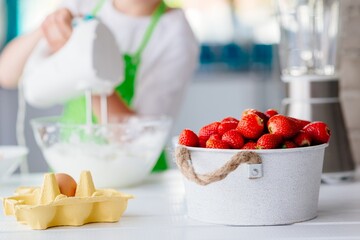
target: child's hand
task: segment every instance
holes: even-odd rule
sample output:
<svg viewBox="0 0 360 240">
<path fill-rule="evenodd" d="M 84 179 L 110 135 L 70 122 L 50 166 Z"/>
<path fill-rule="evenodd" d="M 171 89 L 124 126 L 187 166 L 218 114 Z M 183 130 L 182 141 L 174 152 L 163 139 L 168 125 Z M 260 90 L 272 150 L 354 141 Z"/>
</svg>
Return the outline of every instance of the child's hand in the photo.
<svg viewBox="0 0 360 240">
<path fill-rule="evenodd" d="M 63 47 L 70 37 L 72 33 L 72 21 L 73 17 L 71 13 L 68 9 L 64 8 L 58 10 L 51 14 L 46 17 L 41 26 L 44 35 L 52 51 L 55 52 L 59 50 L 59 49 Z"/>
</svg>

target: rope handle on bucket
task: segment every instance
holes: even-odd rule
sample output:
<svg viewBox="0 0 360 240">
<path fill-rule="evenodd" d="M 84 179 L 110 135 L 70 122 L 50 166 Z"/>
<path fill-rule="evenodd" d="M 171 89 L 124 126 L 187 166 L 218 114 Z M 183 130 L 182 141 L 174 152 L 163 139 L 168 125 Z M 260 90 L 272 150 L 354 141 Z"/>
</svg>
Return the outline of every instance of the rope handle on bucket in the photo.
<svg viewBox="0 0 360 240">
<path fill-rule="evenodd" d="M 236 169 L 239 165 L 244 163 L 251 164 L 261 164 L 262 162 L 261 158 L 257 153 L 249 151 L 245 151 L 239 152 L 232 156 L 230 160 L 223 165 L 223 166 L 216 170 L 206 174 L 197 174 L 194 170 L 189 150 L 184 147 L 178 146 L 175 151 L 176 163 L 180 170 L 183 175 L 189 180 L 203 186 L 207 185 L 211 183 L 219 181 L 225 178 L 230 173 Z"/>
</svg>

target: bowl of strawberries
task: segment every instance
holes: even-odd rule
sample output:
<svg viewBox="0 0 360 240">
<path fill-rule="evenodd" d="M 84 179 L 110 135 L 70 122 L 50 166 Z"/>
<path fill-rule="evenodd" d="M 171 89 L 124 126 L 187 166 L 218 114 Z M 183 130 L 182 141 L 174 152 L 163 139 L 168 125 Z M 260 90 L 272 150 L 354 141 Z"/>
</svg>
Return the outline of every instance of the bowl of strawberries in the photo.
<svg viewBox="0 0 360 240">
<path fill-rule="evenodd" d="M 255 109 L 245 109 L 240 118 L 228 117 L 205 125 L 196 133 L 189 129 L 185 129 L 180 133 L 175 154 L 177 165 L 182 173 L 185 184 L 188 214 L 192 218 L 206 222 L 235 225 L 276 225 L 289 224 L 309 220 L 317 216 L 317 208 L 322 169 L 325 149 L 328 145 L 331 133 L 326 123 L 319 121 L 312 122 L 283 115 L 272 109 L 262 112 Z"/>
</svg>

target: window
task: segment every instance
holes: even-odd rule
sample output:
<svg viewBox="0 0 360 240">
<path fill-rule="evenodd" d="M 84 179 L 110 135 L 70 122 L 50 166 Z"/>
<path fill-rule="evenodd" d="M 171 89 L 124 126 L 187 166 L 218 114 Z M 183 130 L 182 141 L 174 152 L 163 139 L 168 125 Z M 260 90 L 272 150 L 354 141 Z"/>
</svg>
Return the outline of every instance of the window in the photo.
<svg viewBox="0 0 360 240">
<path fill-rule="evenodd" d="M 38 26 L 47 14 L 58 5 L 61 0 L 0 0 L 0 47 L 4 45 L 5 42 L 10 41 L 14 37 L 15 37 L 19 34 L 33 30 L 37 26 Z"/>
<path fill-rule="evenodd" d="M 269 0 L 170 0 L 166 2 L 171 6 L 179 6 L 183 8 L 194 32 L 201 44 L 201 52 L 200 61 L 202 68 L 207 69 L 237 70 L 246 71 L 255 67 L 267 68 L 271 68 L 274 56 L 274 45 L 279 42 L 279 31 L 273 1 Z"/>
<path fill-rule="evenodd" d="M 45 17 L 48 14 L 53 10 L 55 9 L 57 5 L 62 1 L 60 0 L 18 0 L 19 22 L 19 32 L 21 33 L 30 31 L 39 26 L 42 21 Z"/>
<path fill-rule="evenodd" d="M 4 45 L 6 35 L 5 31 L 6 25 L 6 17 L 5 6 L 5 2 L 4 0 L 0 0 L 0 50 L 2 45 L 3 47 L 3 43 Z"/>
<path fill-rule="evenodd" d="M 279 33 L 275 13 L 275 8 L 272 0 L 170 0 L 166 0 L 167 4 L 173 7 L 179 7 L 183 8 L 196 36 L 201 44 L 200 64 L 202 69 L 241 71 L 246 71 L 255 67 L 266 68 L 271 68 L 273 62 L 275 49 L 274 46 L 279 42 Z M 17 6 L 11 10 L 17 12 L 17 32 L 21 33 L 30 31 L 40 24 L 44 17 L 56 7 L 62 0 L 7 0 Z M 4 26 L 0 25 L 0 45 L 4 37 Z M 5 0 L 1 0 L 0 10 L 4 11 Z M 7 21 L 0 19 L 3 25 Z M 6 14 L 0 15 L 3 19 Z M 11 12 L 9 14 L 16 14 Z"/>
</svg>

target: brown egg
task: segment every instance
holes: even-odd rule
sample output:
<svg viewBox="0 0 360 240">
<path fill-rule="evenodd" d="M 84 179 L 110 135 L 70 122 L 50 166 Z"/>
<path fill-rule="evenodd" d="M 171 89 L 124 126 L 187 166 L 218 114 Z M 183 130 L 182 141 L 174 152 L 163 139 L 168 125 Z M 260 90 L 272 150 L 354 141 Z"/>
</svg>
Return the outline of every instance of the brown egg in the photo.
<svg viewBox="0 0 360 240">
<path fill-rule="evenodd" d="M 77 185 L 76 181 L 69 175 L 64 173 L 58 173 L 54 175 L 56 176 L 55 177 L 59 187 L 61 194 L 63 194 L 69 197 L 71 197 L 75 196 Z"/>
</svg>

